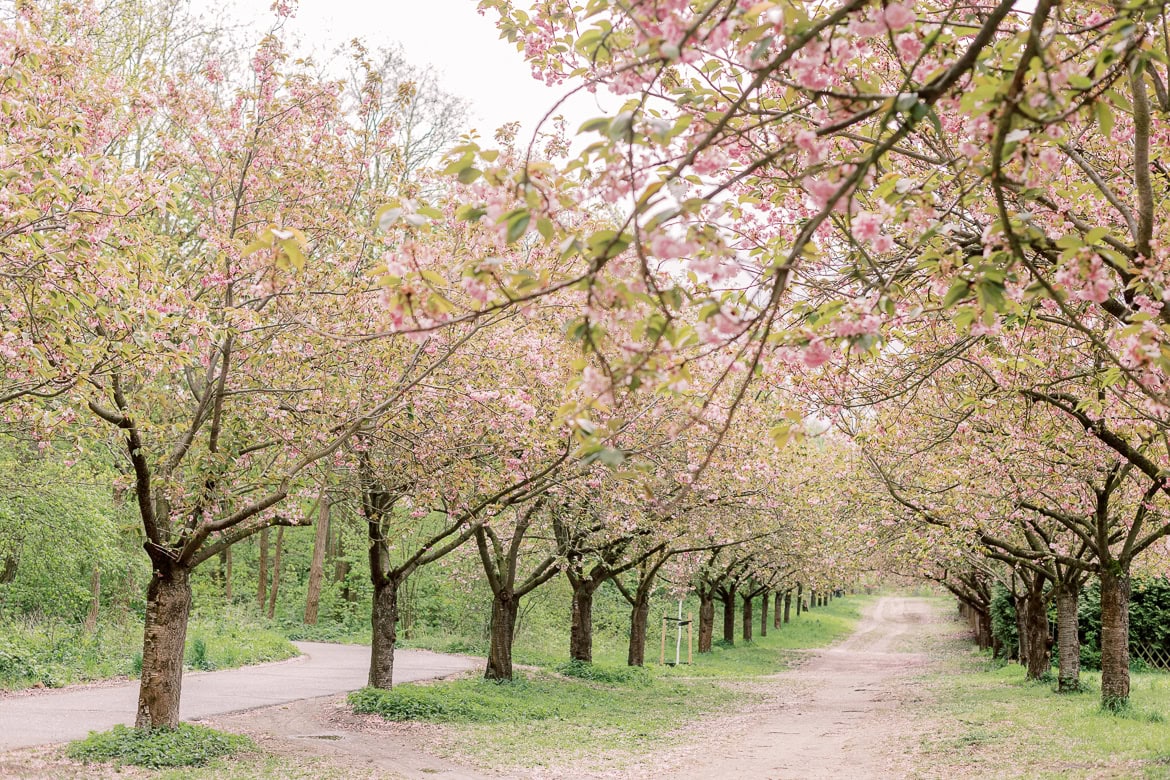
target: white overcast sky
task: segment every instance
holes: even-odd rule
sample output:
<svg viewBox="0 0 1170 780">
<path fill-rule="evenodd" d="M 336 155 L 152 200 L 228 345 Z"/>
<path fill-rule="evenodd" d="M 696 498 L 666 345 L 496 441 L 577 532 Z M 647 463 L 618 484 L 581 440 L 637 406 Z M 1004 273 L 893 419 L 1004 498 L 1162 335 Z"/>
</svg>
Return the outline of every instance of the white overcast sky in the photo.
<svg viewBox="0 0 1170 780">
<path fill-rule="evenodd" d="M 475 0 L 301 0 L 289 28 L 308 48 L 322 54 L 356 37 L 372 49 L 398 42 L 411 63 L 436 67 L 448 91 L 466 99 L 471 107 L 472 125 L 488 140 L 497 126 L 518 119 L 529 134 L 548 110 L 568 91 L 563 88 L 551 88 L 532 78 L 530 69 L 511 43 L 500 40 L 492 17 L 478 14 Z M 270 0 L 219 0 L 238 20 L 255 23 L 259 32 L 271 24 Z M 580 94 L 562 109 L 572 133 L 587 118 L 605 113 L 593 97 Z"/>
</svg>

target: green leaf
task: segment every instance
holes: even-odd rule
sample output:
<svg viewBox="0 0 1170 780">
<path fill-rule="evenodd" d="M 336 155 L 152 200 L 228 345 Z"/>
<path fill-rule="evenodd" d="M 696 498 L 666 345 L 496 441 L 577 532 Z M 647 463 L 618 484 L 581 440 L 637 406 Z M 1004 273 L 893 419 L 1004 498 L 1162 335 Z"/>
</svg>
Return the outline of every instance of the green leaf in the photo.
<svg viewBox="0 0 1170 780">
<path fill-rule="evenodd" d="M 948 308 L 956 303 L 966 297 L 970 289 L 970 284 L 965 280 L 960 278 L 954 281 L 945 296 L 942 303 L 943 307 Z"/>
</svg>

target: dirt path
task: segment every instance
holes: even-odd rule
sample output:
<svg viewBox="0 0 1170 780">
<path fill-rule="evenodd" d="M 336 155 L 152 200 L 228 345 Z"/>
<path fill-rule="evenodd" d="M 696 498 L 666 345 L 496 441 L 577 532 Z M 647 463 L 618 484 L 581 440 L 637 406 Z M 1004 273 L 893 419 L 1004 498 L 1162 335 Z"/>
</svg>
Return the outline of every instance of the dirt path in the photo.
<svg viewBox="0 0 1170 780">
<path fill-rule="evenodd" d="M 335 694 L 360 688 L 367 682 L 370 649 L 366 646 L 302 642 L 297 644 L 303 655 L 287 661 L 208 673 L 189 673 L 184 676 L 180 715 L 186 720 Z M 139 683 L 131 682 L 118 685 L 44 691 L 0 700 L 0 751 L 72 740 L 86 736 L 90 730 L 106 730 L 119 723 L 133 723 Z M 408 681 L 438 678 L 479 666 L 480 660 L 415 650 L 401 650 L 396 653 L 395 679 Z"/>
<path fill-rule="evenodd" d="M 916 729 L 900 705 L 909 696 L 907 675 L 921 671 L 929 658 L 915 650 L 928 624 L 940 619 L 929 600 L 885 596 L 870 606 L 854 634 L 844 641 L 813 656 L 809 663 L 767 680 L 769 700 L 745 718 L 732 718 L 730 723 L 709 723 L 706 733 L 727 734 L 726 738 L 708 737 L 700 745 L 687 748 L 688 758 L 669 773 L 673 778 L 715 779 L 750 778 L 773 780 L 835 778 L 863 779 L 905 777 L 913 771 L 910 755 Z"/>
</svg>

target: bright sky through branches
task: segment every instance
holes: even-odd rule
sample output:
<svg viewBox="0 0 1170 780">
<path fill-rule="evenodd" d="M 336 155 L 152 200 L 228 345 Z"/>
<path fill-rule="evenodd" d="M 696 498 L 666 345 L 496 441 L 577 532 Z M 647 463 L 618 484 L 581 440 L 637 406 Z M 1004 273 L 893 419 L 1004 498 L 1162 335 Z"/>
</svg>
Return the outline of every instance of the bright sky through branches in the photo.
<svg viewBox="0 0 1170 780">
<path fill-rule="evenodd" d="M 377 3 L 366 0 L 301 0 L 289 26 L 310 51 L 318 52 L 318 57 L 357 37 L 372 49 L 400 43 L 411 64 L 435 66 L 446 89 L 470 102 L 473 125 L 482 137 L 489 138 L 497 127 L 509 121 L 521 121 L 525 133 L 531 133 L 546 113 L 568 91 L 561 87 L 549 87 L 532 78 L 530 68 L 510 43 L 500 40 L 491 18 L 477 13 L 475 0 L 387 0 Z M 271 21 L 270 0 L 223 0 L 231 13 L 263 30 Z M 571 133 L 585 119 L 603 113 L 592 96 L 581 94 L 570 100 L 563 110 Z"/>
</svg>

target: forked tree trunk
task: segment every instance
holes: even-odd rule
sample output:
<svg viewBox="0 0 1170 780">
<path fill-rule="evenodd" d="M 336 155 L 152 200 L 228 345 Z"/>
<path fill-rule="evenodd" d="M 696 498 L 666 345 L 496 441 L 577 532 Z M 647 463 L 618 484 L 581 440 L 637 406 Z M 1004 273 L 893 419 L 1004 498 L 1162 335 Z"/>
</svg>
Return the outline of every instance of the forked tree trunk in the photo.
<svg viewBox="0 0 1170 780">
<path fill-rule="evenodd" d="M 710 653 L 712 648 L 714 615 L 714 598 L 709 595 L 700 595 L 699 616 L 698 653 Z"/>
<path fill-rule="evenodd" d="M 727 596 L 723 603 L 723 637 L 724 641 L 730 644 L 734 644 L 735 632 L 735 621 L 736 613 L 735 594 L 732 590 Z"/>
<path fill-rule="evenodd" d="M 1129 605 L 1131 585 L 1129 574 L 1114 563 L 1117 571 L 1103 565 L 1100 574 L 1101 624 L 1101 684 L 1102 704 L 1106 709 L 1117 710 L 1127 706 L 1130 690 L 1129 665 Z"/>
<path fill-rule="evenodd" d="M 281 562 L 284 530 L 284 526 L 280 526 L 277 532 L 275 552 L 273 560 L 271 585 L 270 590 L 267 614 L 269 620 L 274 618 L 281 573 Z"/>
<path fill-rule="evenodd" d="M 497 680 L 513 680 L 512 653 L 516 620 L 518 612 L 518 600 L 509 592 L 503 592 L 495 595 L 493 599 L 490 632 L 490 643 L 485 678 Z"/>
<path fill-rule="evenodd" d="M 573 589 L 571 613 L 570 648 L 570 656 L 572 660 L 591 663 L 592 659 L 592 608 L 594 591 L 597 586 L 589 580 L 582 580 Z"/>
<path fill-rule="evenodd" d="M 388 690 L 392 687 L 396 633 L 399 607 L 398 602 L 399 581 L 385 576 L 375 583 L 371 614 L 372 635 L 370 665 L 368 682 L 369 686 Z"/>
<path fill-rule="evenodd" d="M 148 588 L 145 622 L 142 669 L 135 725 L 139 729 L 174 728 L 179 725 L 179 708 L 183 668 L 185 638 L 191 606 L 190 570 L 183 567 L 169 567 L 154 572 Z"/>
<path fill-rule="evenodd" d="M 742 637 L 745 642 L 751 642 L 753 638 L 753 625 L 752 596 L 741 596 L 742 602 Z"/>
<path fill-rule="evenodd" d="M 1030 589 L 1020 601 L 1021 611 L 1021 626 L 1022 632 L 1020 640 L 1023 651 L 1027 680 L 1039 680 L 1044 678 L 1050 670 L 1050 659 L 1049 628 L 1046 605 L 1041 586 Z"/>
<path fill-rule="evenodd" d="M 631 619 L 630 636 L 627 662 L 629 666 L 643 666 L 648 627 L 648 621 L 650 606 L 648 595 L 641 590 L 635 593 L 635 599 L 631 611 Z"/>
<path fill-rule="evenodd" d="M 792 598 L 791 590 L 784 593 L 784 606 L 783 623 L 790 623 L 790 610 Z"/>
<path fill-rule="evenodd" d="M 770 595 L 766 590 L 761 596 L 761 612 L 760 633 L 761 637 L 766 637 L 767 635 Z"/>
<path fill-rule="evenodd" d="M 329 535 L 329 503 L 322 494 L 317 524 L 307 586 L 304 623 L 310 625 L 315 625 L 318 620 L 320 597 L 323 583 L 325 558 Z"/>
<path fill-rule="evenodd" d="M 1063 582 L 1056 592 L 1057 611 L 1058 659 L 1059 663 L 1058 678 L 1058 692 L 1074 692 L 1080 690 L 1079 674 L 1080 668 L 1080 650 L 1078 616 L 1079 582 Z"/>
</svg>

